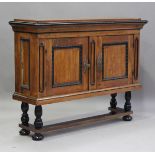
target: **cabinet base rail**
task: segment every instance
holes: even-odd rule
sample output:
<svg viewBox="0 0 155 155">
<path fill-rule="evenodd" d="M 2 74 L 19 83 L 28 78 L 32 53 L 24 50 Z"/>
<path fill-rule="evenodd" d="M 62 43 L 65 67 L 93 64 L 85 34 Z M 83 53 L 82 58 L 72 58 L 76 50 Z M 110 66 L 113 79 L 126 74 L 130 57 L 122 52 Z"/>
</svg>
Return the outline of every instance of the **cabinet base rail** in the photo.
<svg viewBox="0 0 155 155">
<path fill-rule="evenodd" d="M 43 126 L 42 128 L 38 129 L 36 129 L 34 125 L 30 124 L 27 125 L 19 124 L 19 127 L 26 131 L 31 131 L 37 134 L 41 135 L 41 133 L 53 132 L 60 131 L 64 129 L 66 129 L 78 127 L 83 127 L 85 126 L 94 124 L 99 123 L 104 121 L 116 119 L 122 117 L 124 121 L 125 120 L 124 117 L 126 116 L 130 116 L 132 118 L 130 115 L 131 114 L 133 114 L 133 111 L 125 111 L 124 109 L 120 108 L 113 108 L 109 107 L 108 109 L 112 112 L 106 114 L 94 116 L 80 119 L 68 121 L 66 122 L 58 123 L 50 125 Z M 35 140 L 40 140 L 38 139 L 32 139 Z M 129 121 L 128 119 L 127 121 Z"/>
</svg>

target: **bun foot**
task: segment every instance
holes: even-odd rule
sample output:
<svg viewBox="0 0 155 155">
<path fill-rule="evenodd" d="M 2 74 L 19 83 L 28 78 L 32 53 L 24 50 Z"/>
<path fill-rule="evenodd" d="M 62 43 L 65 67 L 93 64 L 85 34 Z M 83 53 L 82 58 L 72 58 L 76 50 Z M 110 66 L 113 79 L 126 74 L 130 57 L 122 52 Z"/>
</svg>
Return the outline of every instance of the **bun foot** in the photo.
<svg viewBox="0 0 155 155">
<path fill-rule="evenodd" d="M 125 121 L 131 121 L 132 119 L 133 118 L 129 115 L 126 115 L 125 117 L 124 115 L 122 119 Z"/>
<path fill-rule="evenodd" d="M 25 129 L 21 129 L 19 133 L 21 134 L 19 135 L 25 136 L 30 134 L 30 131 L 29 131 Z"/>
<path fill-rule="evenodd" d="M 43 139 L 45 137 L 43 135 L 39 133 L 36 133 L 32 136 L 32 140 L 37 141 L 39 141 Z"/>
</svg>

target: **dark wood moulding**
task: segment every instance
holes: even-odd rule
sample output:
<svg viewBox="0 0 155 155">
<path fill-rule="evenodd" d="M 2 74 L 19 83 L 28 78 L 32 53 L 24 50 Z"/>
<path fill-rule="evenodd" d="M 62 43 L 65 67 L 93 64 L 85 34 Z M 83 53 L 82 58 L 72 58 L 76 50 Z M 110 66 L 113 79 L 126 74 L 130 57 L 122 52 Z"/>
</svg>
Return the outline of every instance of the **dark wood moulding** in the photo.
<svg viewBox="0 0 155 155">
<path fill-rule="evenodd" d="M 15 32 L 21 32 L 38 33 L 42 33 L 67 32 L 80 32 L 97 31 L 124 30 L 142 29 L 143 25 L 147 23 L 147 20 L 143 20 L 139 18 L 135 19 L 134 18 L 132 19 L 98 19 L 74 20 L 29 20 L 15 19 L 14 21 L 10 21 L 9 23 L 12 27 Z"/>
</svg>

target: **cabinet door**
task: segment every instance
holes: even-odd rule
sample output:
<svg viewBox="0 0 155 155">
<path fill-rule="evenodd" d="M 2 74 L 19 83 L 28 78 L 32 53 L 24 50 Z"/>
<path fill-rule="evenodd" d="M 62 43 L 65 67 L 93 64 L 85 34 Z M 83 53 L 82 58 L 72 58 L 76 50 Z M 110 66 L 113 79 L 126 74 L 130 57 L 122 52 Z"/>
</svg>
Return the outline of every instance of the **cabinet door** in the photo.
<svg viewBox="0 0 155 155">
<path fill-rule="evenodd" d="M 86 38 L 61 38 L 57 39 L 47 39 L 45 45 L 47 49 L 46 62 L 45 68 L 46 76 L 46 89 L 45 87 L 46 95 L 52 96 L 55 95 L 61 95 L 65 94 L 78 92 L 88 90 L 88 60 L 88 39 Z"/>
<path fill-rule="evenodd" d="M 133 37 L 129 35 L 124 35 L 120 36 L 108 36 L 100 37 L 99 41 L 100 43 L 100 50 L 98 51 L 97 62 L 97 88 L 101 88 L 99 89 L 105 88 L 116 87 L 129 84 L 132 83 L 132 54 L 133 48 L 132 50 Z"/>
</svg>

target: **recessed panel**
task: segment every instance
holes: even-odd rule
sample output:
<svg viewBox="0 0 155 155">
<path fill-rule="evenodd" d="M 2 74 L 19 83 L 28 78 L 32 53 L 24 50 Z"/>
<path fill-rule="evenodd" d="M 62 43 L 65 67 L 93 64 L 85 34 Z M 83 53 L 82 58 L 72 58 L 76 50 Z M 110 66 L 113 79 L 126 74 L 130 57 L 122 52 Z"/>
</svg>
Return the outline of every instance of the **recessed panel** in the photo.
<svg viewBox="0 0 155 155">
<path fill-rule="evenodd" d="M 122 78 L 126 78 L 127 77 L 128 59 L 128 54 L 127 43 L 116 43 L 112 44 L 107 44 L 103 45 L 103 76 L 103 80 L 113 80 Z"/>
<path fill-rule="evenodd" d="M 20 51 L 21 61 L 21 87 L 25 89 L 29 89 L 30 81 L 30 74 L 29 76 L 30 72 L 30 41 L 27 39 L 21 39 L 21 47 Z"/>
<path fill-rule="evenodd" d="M 80 45 L 79 47 L 61 47 L 53 48 L 52 52 L 53 52 L 52 56 L 53 58 L 52 65 L 53 63 L 52 69 L 53 67 L 52 76 L 53 74 L 52 83 L 52 87 L 59 87 L 75 85 L 81 84 L 82 77 L 82 56 L 81 52 L 82 52 Z"/>
</svg>

